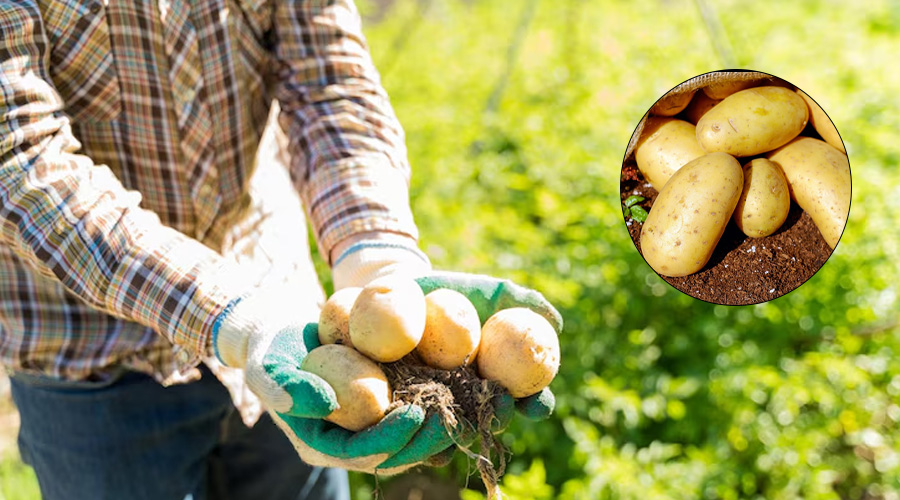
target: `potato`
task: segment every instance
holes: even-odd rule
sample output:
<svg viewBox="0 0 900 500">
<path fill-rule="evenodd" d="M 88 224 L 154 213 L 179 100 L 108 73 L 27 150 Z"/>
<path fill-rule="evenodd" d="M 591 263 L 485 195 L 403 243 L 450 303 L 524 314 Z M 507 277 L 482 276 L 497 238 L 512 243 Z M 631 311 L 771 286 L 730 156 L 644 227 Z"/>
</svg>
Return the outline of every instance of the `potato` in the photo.
<svg viewBox="0 0 900 500">
<path fill-rule="evenodd" d="M 813 126 L 817 133 L 830 145 L 844 153 L 846 152 L 843 142 L 836 128 L 831 120 L 819 105 L 803 91 L 798 89 L 797 92 L 804 100 L 808 107 L 810 115 L 809 121 Z"/>
<path fill-rule="evenodd" d="M 375 361 L 390 362 L 396 361 L 414 350 L 420 341 L 424 332 L 426 308 L 424 294 L 416 282 L 412 279 L 392 276 L 386 276 L 373 281 L 362 289 L 350 312 L 349 325 L 352 344 L 359 351 Z"/>
<path fill-rule="evenodd" d="M 645 178 L 658 192 L 677 170 L 690 161 L 706 154 L 697 141 L 695 127 L 686 121 L 669 118 L 657 118 L 651 117 L 646 121 L 640 138 L 635 149 L 635 159 L 638 166 Z"/>
<path fill-rule="evenodd" d="M 721 101 L 721 99 L 712 99 L 702 92 L 697 92 L 691 102 L 685 110 L 685 114 L 689 122 L 695 124 L 699 122 L 700 118 L 713 107 Z"/>
<path fill-rule="evenodd" d="M 337 344 L 321 346 L 311 351 L 301 364 L 301 368 L 322 378 L 334 389 L 339 407 L 326 417 L 327 420 L 351 431 L 360 431 L 376 423 L 382 419 L 391 402 L 391 389 L 385 374 L 378 365 L 350 347 Z"/>
<path fill-rule="evenodd" d="M 651 108 L 650 113 L 659 116 L 673 116 L 685 109 L 690 102 L 695 91 L 675 93 L 668 93 L 658 100 Z"/>
<path fill-rule="evenodd" d="M 755 238 L 767 236 L 775 232 L 784 222 L 787 217 L 790 207 L 790 196 L 787 182 L 783 173 L 778 165 L 764 158 L 759 158 L 747 163 L 743 168 L 744 185 L 738 202 L 734 212 L 734 220 L 739 229 L 748 236 Z"/>
<path fill-rule="evenodd" d="M 743 178 L 741 166 L 732 156 L 724 153 L 711 153 L 692 161 L 676 172 L 656 198 L 641 231 L 640 244 L 644 258 L 657 273 L 667 276 L 685 276 L 698 271 L 706 264 L 732 215 L 741 193 Z"/>
<path fill-rule="evenodd" d="M 697 139 L 703 149 L 708 152 L 723 152 L 736 156 L 751 156 L 769 151 L 785 144 L 798 135 L 806 125 L 808 117 L 808 109 L 803 99 L 791 90 L 776 86 L 765 86 L 739 91 L 726 98 L 703 116 L 697 124 Z"/>
<path fill-rule="evenodd" d="M 424 362 L 432 367 L 449 370 L 471 363 L 475 359 L 481 338 L 481 323 L 476 309 L 468 299 L 460 293 L 450 289 L 438 289 L 425 296 L 426 306 L 426 318 L 424 334 L 416 349 Z"/>
<path fill-rule="evenodd" d="M 729 81 L 720 81 L 711 83 L 702 89 L 702 93 L 712 100 L 721 100 L 739 91 L 752 87 L 758 83 L 756 80 L 731 80 Z"/>
<path fill-rule="evenodd" d="M 355 287 L 348 287 L 335 292 L 326 302 L 320 313 L 318 328 L 319 341 L 323 344 L 342 344 L 353 347 L 349 332 L 349 317 L 352 306 L 363 288 Z"/>
<path fill-rule="evenodd" d="M 511 396 L 518 398 L 529 396 L 539 392 L 550 383 L 558 372 L 560 361 L 559 341 L 556 332 L 547 320 L 538 314 L 526 308 L 511 308 L 498 311 L 486 321 L 482 329 L 482 341 L 476 361 L 479 373 L 483 378 L 495 381 L 508 390 Z"/>
<path fill-rule="evenodd" d="M 800 137 L 768 155 L 769 160 L 778 164 L 784 172 L 789 186 L 792 198 L 808 213 L 830 247 L 834 248 L 840 238 L 848 217 L 851 199 L 851 175 L 847 156 L 823 141 L 808 137 Z"/>
</svg>

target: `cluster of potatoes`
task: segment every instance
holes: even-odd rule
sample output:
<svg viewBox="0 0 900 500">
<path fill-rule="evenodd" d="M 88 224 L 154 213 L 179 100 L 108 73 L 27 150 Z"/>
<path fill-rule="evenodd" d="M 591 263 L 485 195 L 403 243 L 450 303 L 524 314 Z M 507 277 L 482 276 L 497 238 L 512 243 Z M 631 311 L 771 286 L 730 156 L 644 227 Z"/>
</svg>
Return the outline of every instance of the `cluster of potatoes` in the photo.
<svg viewBox="0 0 900 500">
<path fill-rule="evenodd" d="M 641 247 L 644 258 L 658 274 L 675 277 L 693 274 L 707 264 L 730 219 L 750 238 L 765 237 L 777 231 L 786 220 L 792 199 L 808 213 L 830 247 L 834 249 L 844 228 L 849 212 L 851 189 L 849 162 L 837 130 L 822 109 L 804 92 L 780 85 L 764 85 L 751 81 L 727 81 L 703 87 L 700 91 L 671 94 L 661 99 L 651 109 L 635 149 L 635 160 L 644 177 L 659 193 L 641 230 Z M 809 121 L 821 139 L 801 135 Z"/>
<path fill-rule="evenodd" d="M 334 388 L 339 407 L 325 419 L 349 430 L 360 431 L 381 420 L 392 402 L 392 391 L 386 375 L 378 364 L 395 362 L 414 351 L 424 363 L 436 369 L 451 370 L 475 363 L 481 378 L 496 381 L 515 398 L 533 395 L 549 385 L 559 369 L 560 351 L 556 332 L 546 319 L 526 308 L 511 308 L 502 310 L 493 315 L 482 325 L 475 307 L 464 295 L 450 289 L 439 289 L 425 295 L 413 279 L 385 276 L 362 288 L 345 288 L 333 294 L 322 308 L 318 328 L 320 346 L 312 350 L 303 361 L 301 368 L 320 376 Z"/>
</svg>

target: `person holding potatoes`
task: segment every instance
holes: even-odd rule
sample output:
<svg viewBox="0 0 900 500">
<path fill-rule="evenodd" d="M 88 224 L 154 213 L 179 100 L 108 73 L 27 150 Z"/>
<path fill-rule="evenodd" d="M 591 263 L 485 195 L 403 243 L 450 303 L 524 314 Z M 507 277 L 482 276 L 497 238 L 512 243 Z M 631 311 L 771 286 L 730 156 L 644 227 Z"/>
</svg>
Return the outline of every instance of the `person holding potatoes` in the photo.
<svg viewBox="0 0 900 500">
<path fill-rule="evenodd" d="M 11 376 L 12 393 L 22 418 L 19 442 L 22 458 L 34 467 L 44 499 L 279 498 L 349 499 L 346 470 L 394 472 L 445 458 L 453 442 L 447 431 L 416 405 L 402 405 L 359 433 L 338 428 L 323 420 L 337 405 L 332 388 L 321 378 L 300 368 L 305 357 L 304 330 L 317 319 L 324 296 L 311 262 L 304 221 L 308 219 L 321 254 L 330 265 L 336 289 L 360 287 L 383 275 L 417 276 L 421 286 L 453 289 L 468 297 L 481 313 L 517 306 L 531 308 L 561 330 L 560 314 L 537 292 L 491 277 L 432 273 L 429 259 L 417 248 L 417 231 L 408 203 L 409 170 L 402 131 L 371 61 L 353 1 L 107 2 L 0 0 L 0 363 Z M 553 410 L 552 392 L 544 391 L 514 402 L 528 417 L 539 418 Z"/>
</svg>

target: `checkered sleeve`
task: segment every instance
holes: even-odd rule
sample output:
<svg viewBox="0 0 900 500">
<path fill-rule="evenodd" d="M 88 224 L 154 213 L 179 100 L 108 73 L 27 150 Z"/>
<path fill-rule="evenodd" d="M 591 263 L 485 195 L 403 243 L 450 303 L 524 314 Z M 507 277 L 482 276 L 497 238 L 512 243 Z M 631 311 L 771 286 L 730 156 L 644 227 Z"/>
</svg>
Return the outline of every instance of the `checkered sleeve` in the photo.
<svg viewBox="0 0 900 500">
<path fill-rule="evenodd" d="M 276 56 L 278 60 L 276 96 L 282 108 L 280 120 L 290 140 L 292 178 L 303 200 L 322 255 L 328 256 L 336 243 L 352 235 L 368 231 L 385 231 L 403 234 L 416 239 L 418 235 L 409 206 L 409 169 L 404 135 L 370 57 L 356 8 L 351 0 L 278 1 L 275 16 Z"/>
<path fill-rule="evenodd" d="M 72 134 L 61 98 L 48 77 L 48 43 L 38 6 L 26 1 L 9 2 L 0 0 L 0 241 L 45 276 L 55 279 L 91 306 L 112 315 L 150 326 L 190 353 L 206 352 L 211 324 L 230 299 L 229 289 L 221 280 L 222 257 L 195 240 L 161 224 L 156 214 L 139 208 L 140 195 L 126 190 L 108 167 L 94 164 L 88 157 L 76 153 L 81 146 Z M 97 54 L 96 47 L 84 47 L 80 54 Z"/>
</svg>

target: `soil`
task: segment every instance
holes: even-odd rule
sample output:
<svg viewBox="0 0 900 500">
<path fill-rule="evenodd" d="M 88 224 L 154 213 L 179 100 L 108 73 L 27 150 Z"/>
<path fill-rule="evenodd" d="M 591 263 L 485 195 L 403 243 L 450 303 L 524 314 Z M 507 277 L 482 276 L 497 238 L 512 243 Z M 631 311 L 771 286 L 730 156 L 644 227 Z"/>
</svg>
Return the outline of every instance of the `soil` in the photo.
<svg viewBox="0 0 900 500">
<path fill-rule="evenodd" d="M 501 443 L 493 438 L 492 426 L 495 422 L 495 399 L 503 390 L 496 382 L 480 379 L 474 368 L 465 366 L 452 370 L 442 370 L 427 366 L 414 352 L 396 362 L 380 364 L 387 377 L 392 389 L 394 402 L 388 411 L 403 404 L 415 404 L 425 409 L 428 414 L 437 413 L 445 426 L 458 442 L 479 441 L 479 447 L 477 452 L 461 444 L 456 446 L 473 459 L 484 483 L 488 499 L 498 497 L 498 482 L 505 469 L 506 450 Z M 494 465 L 491 457 L 497 457 L 498 465 Z M 453 456 L 451 451 L 450 455 L 438 454 L 443 457 Z"/>
<path fill-rule="evenodd" d="M 751 238 L 743 234 L 731 220 L 728 225 L 711 258 L 701 271 L 685 277 L 661 277 L 679 291 L 706 302 L 728 305 L 747 305 L 765 302 L 789 293 L 810 279 L 827 260 L 832 251 L 807 213 L 792 202 L 788 218 L 778 231 L 764 238 Z M 623 165 L 620 187 L 621 202 L 631 195 L 639 195 L 646 199 L 639 205 L 649 212 L 658 193 L 645 180 L 632 160 Z M 629 233 L 639 253 L 642 223 L 628 218 L 626 222 Z"/>
</svg>

